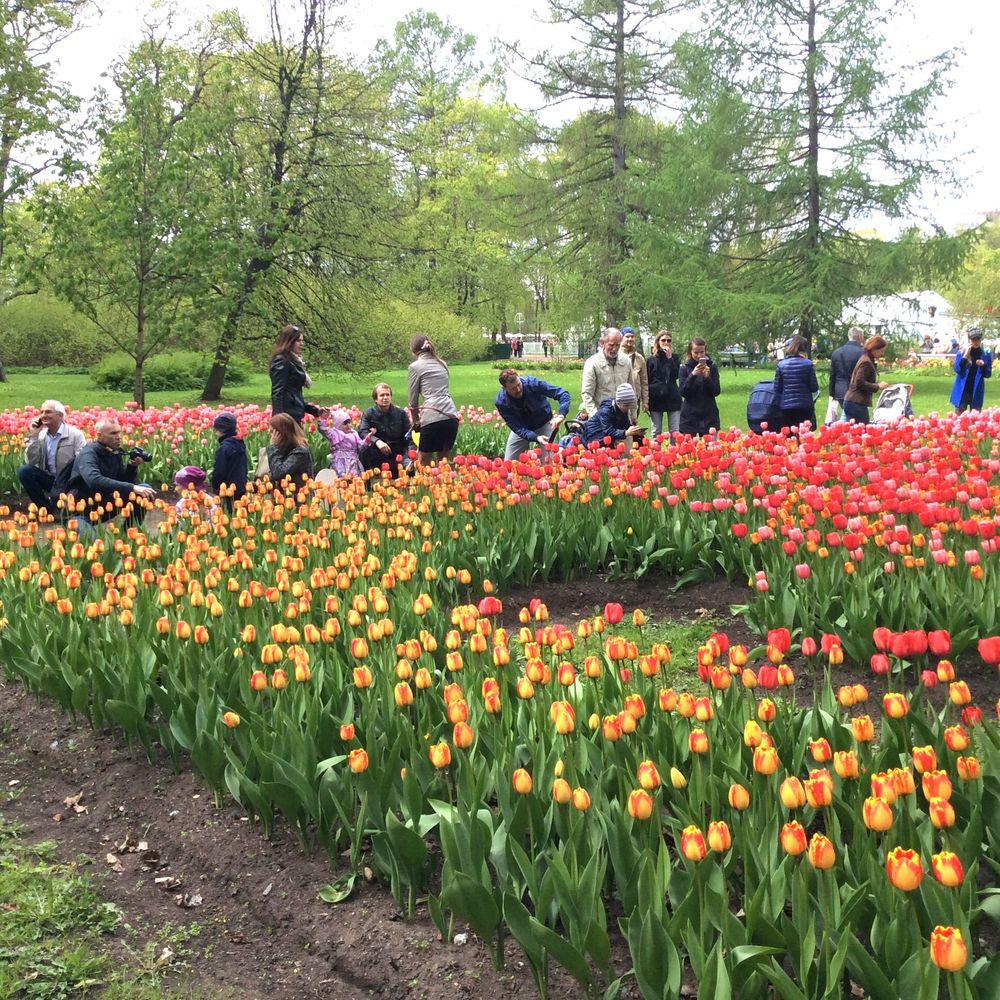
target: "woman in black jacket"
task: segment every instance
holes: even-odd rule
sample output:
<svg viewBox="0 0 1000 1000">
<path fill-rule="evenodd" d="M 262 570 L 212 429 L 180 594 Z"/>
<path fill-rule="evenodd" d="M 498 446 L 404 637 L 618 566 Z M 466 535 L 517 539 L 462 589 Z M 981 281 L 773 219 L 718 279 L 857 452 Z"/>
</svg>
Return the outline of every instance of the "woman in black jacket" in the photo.
<svg viewBox="0 0 1000 1000">
<path fill-rule="evenodd" d="M 706 342 L 700 338 L 693 338 L 689 343 L 687 361 L 680 367 L 679 384 L 682 400 L 679 427 L 681 433 L 705 437 L 712 429 L 719 430 L 720 417 L 716 399 L 721 391 L 718 368 L 707 356 Z"/>
<path fill-rule="evenodd" d="M 280 331 L 270 364 L 272 414 L 287 414 L 300 425 L 306 412 L 316 416 L 328 416 L 328 409 L 316 407 L 304 400 L 303 389 L 311 387 L 312 383 L 301 359 L 304 337 L 300 328 L 291 324 Z"/>
<path fill-rule="evenodd" d="M 392 479 L 399 476 L 399 463 L 407 449 L 406 437 L 411 428 L 411 421 L 405 410 L 393 404 L 391 387 L 385 383 L 379 383 L 373 388 L 372 395 L 375 405 L 365 410 L 362 416 L 358 432 L 363 439 L 369 431 L 374 430 L 375 434 L 371 443 L 361 453 L 360 457 L 363 469 L 380 469 L 384 463 L 388 465 Z"/>
<path fill-rule="evenodd" d="M 674 433 L 678 432 L 682 399 L 678 385 L 680 366 L 679 360 L 672 350 L 672 334 L 666 330 L 660 330 L 652 346 L 652 352 L 646 361 L 648 381 L 649 405 L 652 435 L 657 436 L 663 433 L 664 416 L 667 417 L 667 432 Z"/>
</svg>

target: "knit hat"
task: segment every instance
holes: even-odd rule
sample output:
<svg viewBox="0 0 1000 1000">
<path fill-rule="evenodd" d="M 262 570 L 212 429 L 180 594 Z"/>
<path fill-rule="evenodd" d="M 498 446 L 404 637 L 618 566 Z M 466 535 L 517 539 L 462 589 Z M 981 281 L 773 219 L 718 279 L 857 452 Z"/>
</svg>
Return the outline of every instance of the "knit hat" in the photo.
<svg viewBox="0 0 1000 1000">
<path fill-rule="evenodd" d="M 199 467 L 187 466 L 182 468 L 175 473 L 174 480 L 175 485 L 178 490 L 192 488 L 199 489 L 204 485 L 206 478 L 206 472 Z"/>
<path fill-rule="evenodd" d="M 229 411 L 220 411 L 213 420 L 213 429 L 227 433 L 235 433 L 237 430 L 237 421 L 235 415 Z"/>
<path fill-rule="evenodd" d="M 342 429 L 350 423 L 351 417 L 349 412 L 341 407 L 333 410 L 330 416 L 330 422 L 332 426 L 338 429 Z"/>
<path fill-rule="evenodd" d="M 983 331 L 977 327 L 973 327 L 967 331 L 969 339 L 972 340 L 978 339 L 979 340 L 983 339 Z"/>
<path fill-rule="evenodd" d="M 622 383 L 617 388 L 615 394 L 615 402 L 630 408 L 636 405 L 637 401 L 637 397 L 635 391 L 629 383 Z"/>
</svg>

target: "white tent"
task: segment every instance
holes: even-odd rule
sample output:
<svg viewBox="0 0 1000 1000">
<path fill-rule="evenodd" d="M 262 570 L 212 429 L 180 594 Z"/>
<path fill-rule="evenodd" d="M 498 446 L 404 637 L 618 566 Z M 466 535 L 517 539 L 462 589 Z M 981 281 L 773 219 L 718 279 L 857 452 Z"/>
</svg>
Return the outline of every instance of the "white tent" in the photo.
<svg viewBox="0 0 1000 1000">
<path fill-rule="evenodd" d="M 921 344 L 925 337 L 938 342 L 946 351 L 959 332 L 959 326 L 949 302 L 936 291 L 924 290 L 885 296 L 871 296 L 848 301 L 842 314 L 844 323 L 863 327 L 870 334 L 878 333 L 891 339 L 909 339 Z"/>
</svg>

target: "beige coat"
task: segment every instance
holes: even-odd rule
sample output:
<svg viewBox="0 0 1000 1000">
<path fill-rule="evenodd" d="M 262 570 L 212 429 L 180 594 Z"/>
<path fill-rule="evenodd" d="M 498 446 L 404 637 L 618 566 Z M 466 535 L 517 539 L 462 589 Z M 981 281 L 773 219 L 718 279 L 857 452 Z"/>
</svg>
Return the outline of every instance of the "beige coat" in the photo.
<svg viewBox="0 0 1000 1000">
<path fill-rule="evenodd" d="M 55 471 L 57 475 L 66 465 L 71 465 L 86 443 L 83 432 L 63 421 L 61 428 L 61 436 L 56 447 L 55 460 Z M 37 435 L 29 431 L 27 438 L 25 452 L 25 462 L 46 471 L 48 429 L 42 428 Z"/>
</svg>

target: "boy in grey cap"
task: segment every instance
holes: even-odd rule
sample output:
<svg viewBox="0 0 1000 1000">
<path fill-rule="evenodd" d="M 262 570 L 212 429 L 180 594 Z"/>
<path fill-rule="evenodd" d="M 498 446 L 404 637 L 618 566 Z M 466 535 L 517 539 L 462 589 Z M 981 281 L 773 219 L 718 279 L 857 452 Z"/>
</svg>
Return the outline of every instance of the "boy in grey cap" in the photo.
<svg viewBox="0 0 1000 1000">
<path fill-rule="evenodd" d="M 644 432 L 642 427 L 632 423 L 628 412 L 637 406 L 637 396 L 631 384 L 623 383 L 617 387 L 614 398 L 604 400 L 583 426 L 581 441 L 585 446 L 595 442 L 602 443 L 609 439 L 612 444 L 625 440 L 633 443 L 642 437 Z"/>
</svg>

